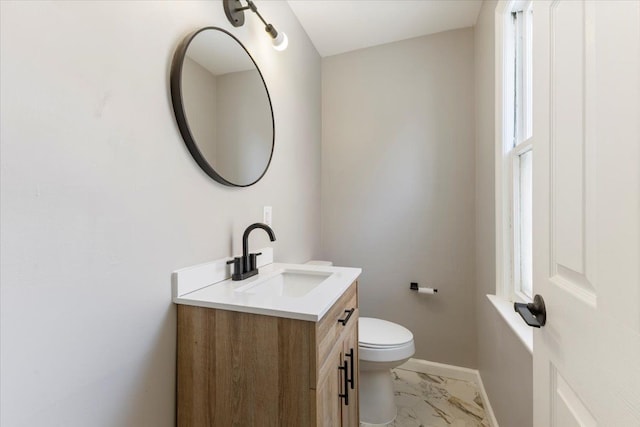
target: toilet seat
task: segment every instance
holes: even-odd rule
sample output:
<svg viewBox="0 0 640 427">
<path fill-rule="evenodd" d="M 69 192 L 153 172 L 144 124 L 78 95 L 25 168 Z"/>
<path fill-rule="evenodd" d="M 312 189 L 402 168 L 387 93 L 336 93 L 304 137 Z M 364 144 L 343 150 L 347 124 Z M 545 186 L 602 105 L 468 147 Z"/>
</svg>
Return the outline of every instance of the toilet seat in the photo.
<svg viewBox="0 0 640 427">
<path fill-rule="evenodd" d="M 375 345 L 364 343 L 359 342 L 359 347 L 373 349 L 391 349 L 400 347 L 403 345 Z M 409 343 L 404 343 L 407 344 Z"/>
<path fill-rule="evenodd" d="M 392 348 L 402 346 L 413 341 L 413 334 L 407 328 L 392 322 L 375 318 L 361 317 L 359 320 L 359 345 L 364 347 L 373 348 Z"/>
<path fill-rule="evenodd" d="M 412 332 L 400 325 L 385 320 L 373 318 L 361 317 L 359 320 L 359 357 L 361 360 L 374 362 L 389 362 L 402 360 L 411 357 L 415 351 L 415 347 Z"/>
</svg>

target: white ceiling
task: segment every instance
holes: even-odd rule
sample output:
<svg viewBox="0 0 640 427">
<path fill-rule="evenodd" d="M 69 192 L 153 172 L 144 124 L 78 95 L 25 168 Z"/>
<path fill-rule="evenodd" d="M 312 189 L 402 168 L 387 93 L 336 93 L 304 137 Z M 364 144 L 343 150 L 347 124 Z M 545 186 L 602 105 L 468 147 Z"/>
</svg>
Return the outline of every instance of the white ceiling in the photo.
<svg viewBox="0 0 640 427">
<path fill-rule="evenodd" d="M 474 26 L 483 0 L 288 0 L 288 3 L 322 57 L 329 56 L 354 50 L 449 30 Z"/>
<path fill-rule="evenodd" d="M 187 50 L 187 56 L 211 72 L 214 76 L 218 76 L 230 73 L 255 69 L 255 67 L 249 56 L 245 51 L 236 41 L 223 32 L 215 30 L 205 30 L 198 33 L 190 43 Z"/>
</svg>

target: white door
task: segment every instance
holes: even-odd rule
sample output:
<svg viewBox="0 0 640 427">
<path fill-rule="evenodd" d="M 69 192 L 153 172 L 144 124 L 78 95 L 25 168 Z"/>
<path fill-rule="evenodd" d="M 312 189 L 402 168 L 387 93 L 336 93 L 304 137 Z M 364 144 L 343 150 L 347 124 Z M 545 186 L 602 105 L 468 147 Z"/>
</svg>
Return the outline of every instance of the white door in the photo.
<svg viewBox="0 0 640 427">
<path fill-rule="evenodd" d="M 640 0 L 585 0 L 537 1 L 533 2 L 534 96 L 534 289 L 546 302 L 547 324 L 534 332 L 534 425 L 538 427 L 606 426 L 621 427 L 640 427 Z"/>
</svg>

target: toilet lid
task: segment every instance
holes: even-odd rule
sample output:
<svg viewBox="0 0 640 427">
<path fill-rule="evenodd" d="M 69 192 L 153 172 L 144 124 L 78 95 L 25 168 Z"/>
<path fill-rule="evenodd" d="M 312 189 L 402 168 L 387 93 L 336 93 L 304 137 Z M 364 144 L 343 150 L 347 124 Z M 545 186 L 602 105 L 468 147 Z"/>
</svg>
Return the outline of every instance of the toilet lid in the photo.
<svg viewBox="0 0 640 427">
<path fill-rule="evenodd" d="M 361 317 L 358 321 L 359 327 L 359 345 L 363 347 L 376 348 L 384 348 L 401 346 L 410 342 L 413 340 L 413 334 L 406 328 L 400 325 L 385 320 L 374 318 Z"/>
</svg>

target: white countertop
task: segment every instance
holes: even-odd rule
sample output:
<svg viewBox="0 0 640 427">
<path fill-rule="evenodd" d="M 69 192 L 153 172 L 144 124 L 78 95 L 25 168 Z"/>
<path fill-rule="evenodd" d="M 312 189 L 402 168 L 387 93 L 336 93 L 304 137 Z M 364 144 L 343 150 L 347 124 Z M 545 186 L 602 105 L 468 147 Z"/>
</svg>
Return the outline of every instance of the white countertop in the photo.
<svg viewBox="0 0 640 427">
<path fill-rule="evenodd" d="M 348 288 L 361 274 L 361 268 L 355 268 L 302 264 L 270 263 L 259 268 L 259 274 L 241 281 L 234 281 L 228 279 L 182 294 L 175 291 L 173 301 L 178 304 L 212 308 L 312 321 L 319 321 L 323 316 Z M 253 283 L 266 280 L 279 274 L 282 270 L 324 273 L 330 273 L 329 277 L 302 297 L 294 297 L 261 293 L 257 294 L 236 291 L 239 287 L 245 289 Z"/>
</svg>

